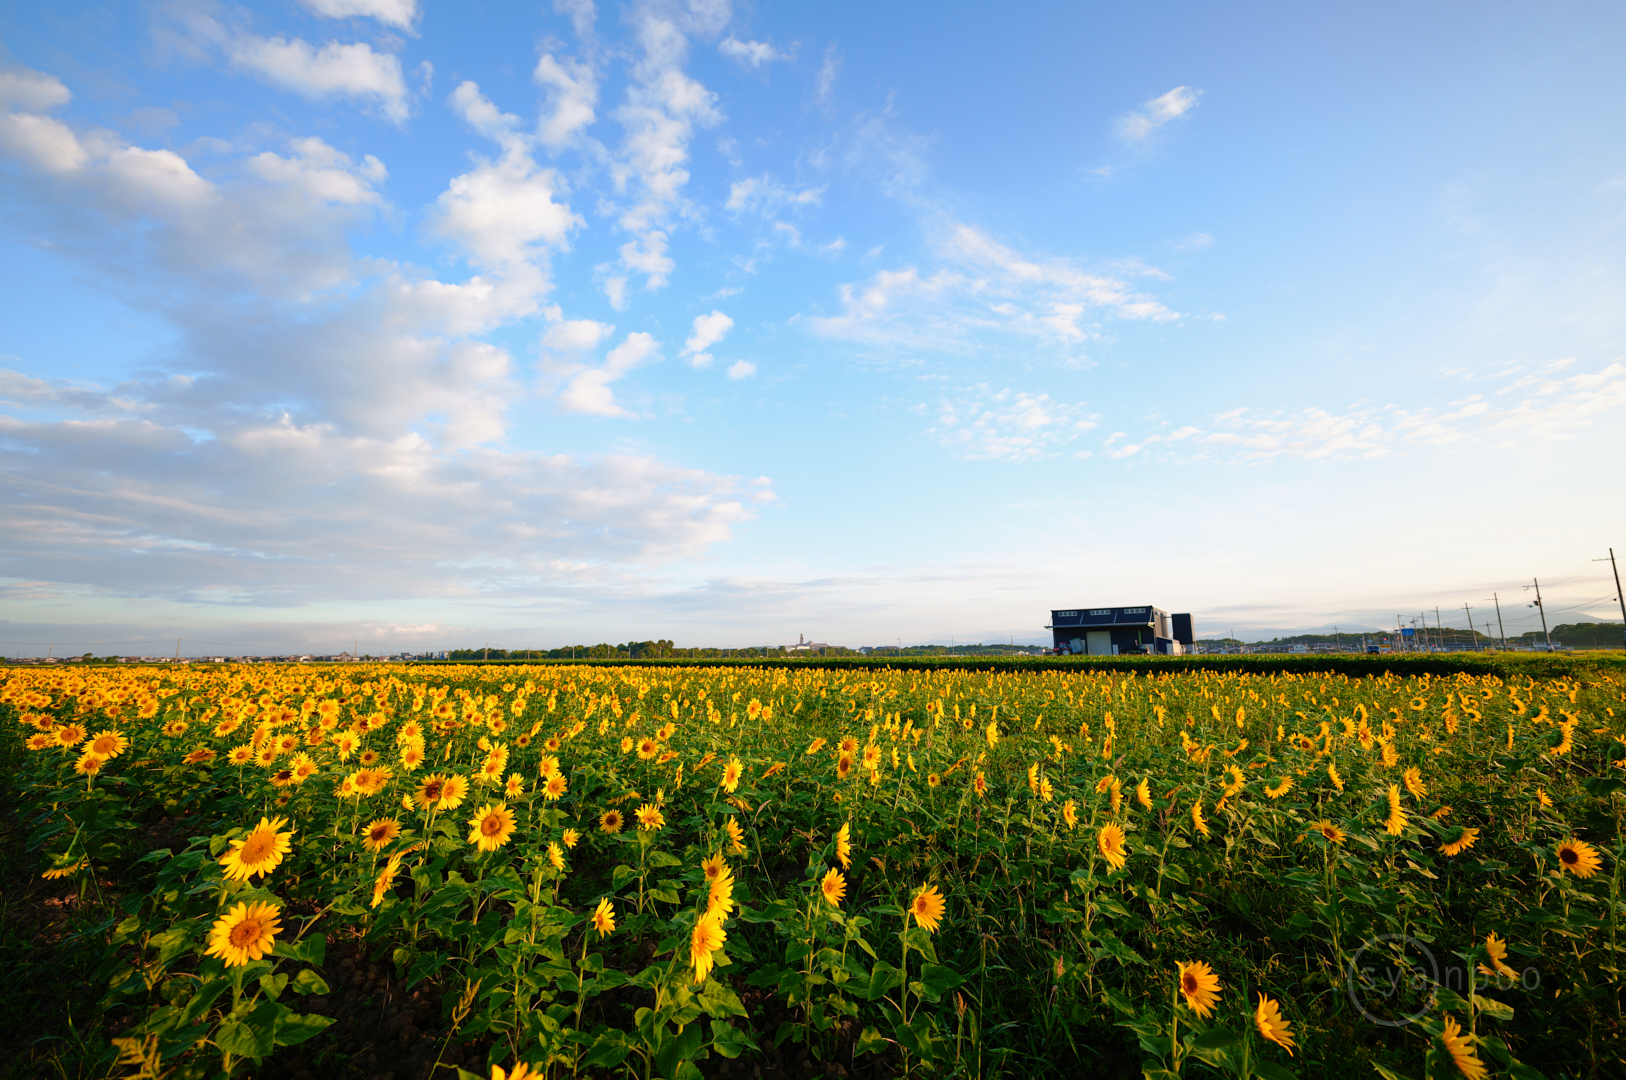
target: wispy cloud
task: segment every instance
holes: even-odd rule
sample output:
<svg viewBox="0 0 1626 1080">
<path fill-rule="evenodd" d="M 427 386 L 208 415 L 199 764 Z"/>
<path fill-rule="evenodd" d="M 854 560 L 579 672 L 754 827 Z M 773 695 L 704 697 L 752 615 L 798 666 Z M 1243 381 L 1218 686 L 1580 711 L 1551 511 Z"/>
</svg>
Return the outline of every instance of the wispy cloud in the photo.
<svg viewBox="0 0 1626 1080">
<path fill-rule="evenodd" d="M 914 266 L 880 271 L 866 281 L 840 286 L 841 314 L 805 318 L 807 325 L 819 335 L 850 340 L 960 350 L 988 331 L 1042 339 L 1063 347 L 1077 345 L 1094 334 L 1101 319 L 1167 321 L 1181 317 L 1156 298 L 1136 290 L 1123 276 L 1087 269 L 1068 259 L 1024 255 L 971 225 L 950 221 L 938 228 L 934 246 L 943 265 L 927 276 Z"/>
<path fill-rule="evenodd" d="M 1160 460 L 1215 458 L 1262 464 L 1279 460 L 1322 461 L 1383 458 L 1424 451 L 1474 446 L 1507 448 L 1572 440 L 1582 430 L 1602 420 L 1626 414 L 1626 360 L 1618 360 L 1594 371 L 1552 378 L 1550 371 L 1512 378 L 1518 371 L 1503 371 L 1507 385 L 1487 396 L 1478 393 L 1442 406 L 1356 405 L 1338 412 L 1316 407 L 1264 413 L 1244 406 L 1166 431 L 1153 431 L 1134 436 L 1119 431 L 1108 438 L 1101 450 L 1108 457 L 1161 456 Z"/>
<path fill-rule="evenodd" d="M 1184 115 L 1195 108 L 1203 91 L 1180 85 L 1145 103 L 1117 120 L 1115 125 L 1118 136 L 1126 142 L 1137 143 L 1145 140 L 1160 127 Z"/>
<path fill-rule="evenodd" d="M 930 413 L 933 421 L 924 434 L 952 451 L 957 457 L 1020 462 L 1052 457 L 1096 426 L 1096 418 L 1083 403 L 1065 403 L 1044 395 L 979 384 L 920 408 Z"/>
</svg>

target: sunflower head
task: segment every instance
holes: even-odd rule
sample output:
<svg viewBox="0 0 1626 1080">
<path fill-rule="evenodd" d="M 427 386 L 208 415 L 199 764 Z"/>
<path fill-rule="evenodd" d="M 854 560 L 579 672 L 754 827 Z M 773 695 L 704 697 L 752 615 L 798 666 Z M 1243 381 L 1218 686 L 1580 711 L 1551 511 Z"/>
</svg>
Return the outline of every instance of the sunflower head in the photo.
<svg viewBox="0 0 1626 1080">
<path fill-rule="evenodd" d="M 846 881 L 839 870 L 831 867 L 822 879 L 820 887 L 822 896 L 827 903 L 834 907 L 839 907 L 844 897 L 846 889 Z"/>
<path fill-rule="evenodd" d="M 1178 964 L 1179 991 L 1188 1007 L 1205 1019 L 1211 1014 L 1218 1000 L 1221 987 L 1220 980 L 1205 961 Z"/>
<path fill-rule="evenodd" d="M 1602 860 L 1596 849 L 1586 842 L 1573 838 L 1562 843 L 1557 847 L 1557 857 L 1562 869 L 1583 879 L 1593 876 L 1602 866 Z"/>
<path fill-rule="evenodd" d="M 946 909 L 946 902 L 935 886 L 928 885 L 919 890 L 911 900 L 908 911 L 909 916 L 919 925 L 930 933 L 936 932 Z"/>
</svg>

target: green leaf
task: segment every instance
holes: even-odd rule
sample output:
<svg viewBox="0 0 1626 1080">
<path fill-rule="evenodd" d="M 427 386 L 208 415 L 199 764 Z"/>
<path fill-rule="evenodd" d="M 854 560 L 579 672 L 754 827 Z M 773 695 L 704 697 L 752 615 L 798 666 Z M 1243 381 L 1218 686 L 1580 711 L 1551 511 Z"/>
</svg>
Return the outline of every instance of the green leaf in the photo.
<svg viewBox="0 0 1626 1080">
<path fill-rule="evenodd" d="M 293 988 L 296 993 L 303 995 L 313 994 L 322 995 L 329 993 L 329 986 L 313 969 L 302 969 L 293 980 Z"/>
<path fill-rule="evenodd" d="M 730 1016 L 746 1016 L 747 1012 L 736 993 L 725 985 L 709 977 L 697 996 L 696 1000 L 705 1013 L 716 1020 L 720 1020 Z"/>
<path fill-rule="evenodd" d="M 316 933 L 297 941 L 277 941 L 273 951 L 274 955 L 305 962 L 320 967 L 325 960 L 326 934 Z"/>
<path fill-rule="evenodd" d="M 746 1048 L 754 1051 L 760 1049 L 749 1036 L 725 1021 L 714 1019 L 709 1022 L 712 1030 L 712 1047 L 722 1056 L 728 1058 L 737 1058 Z"/>
<path fill-rule="evenodd" d="M 1202 1049 L 1224 1049 L 1236 1045 L 1239 1040 L 1235 1033 L 1223 1027 L 1217 1026 L 1200 1033 L 1190 1040 L 1190 1044 L 1193 1048 Z"/>
<path fill-rule="evenodd" d="M 884 996 L 892 988 L 902 984 L 903 974 L 887 961 L 881 960 L 874 965 L 866 995 L 868 1000 L 874 1001 Z"/>
<path fill-rule="evenodd" d="M 966 980 L 952 969 L 939 965 L 928 964 L 923 967 L 920 982 L 927 1000 L 933 1002 L 940 1000 L 941 996 L 963 984 Z"/>
<path fill-rule="evenodd" d="M 884 1052 L 888 1045 L 888 1040 L 881 1036 L 877 1028 L 872 1025 L 864 1028 L 860 1034 L 854 1049 L 854 1055 L 872 1052 Z"/>
<path fill-rule="evenodd" d="M 1267 1080 L 1297 1080 L 1296 1074 L 1287 1069 L 1270 1061 L 1260 1060 L 1252 1060 L 1250 1064 L 1256 1075 Z"/>
<path fill-rule="evenodd" d="M 698 1024 L 687 1025 L 677 1036 L 666 1039 L 654 1056 L 655 1063 L 661 1075 L 670 1077 L 677 1075 L 679 1062 L 688 1062 L 701 1052 L 706 1040 L 704 1029 Z"/>
<path fill-rule="evenodd" d="M 259 980 L 259 984 L 269 998 L 276 1001 L 289 982 L 289 977 L 286 973 L 262 975 Z"/>
<path fill-rule="evenodd" d="M 649 853 L 646 860 L 646 865 L 655 868 L 678 866 L 682 865 L 681 859 L 667 852 L 657 850 Z"/>
<path fill-rule="evenodd" d="M 1403 1074 L 1398 1073 L 1376 1062 L 1372 1062 L 1373 1067 L 1380 1075 L 1385 1080 L 1412 1080 Z"/>
<path fill-rule="evenodd" d="M 625 1037 L 619 1030 L 598 1035 L 582 1060 L 583 1065 L 608 1069 L 613 1068 L 621 1063 L 630 1053 L 632 1047 L 625 1041 Z"/>
<path fill-rule="evenodd" d="M 215 1037 L 216 1044 L 221 1050 L 237 1056 L 257 1059 L 269 1055 L 274 1047 L 274 1026 L 269 1017 L 261 1025 L 254 1022 L 261 1010 L 257 1009 L 245 1020 L 232 1020 L 222 1025 Z"/>
<path fill-rule="evenodd" d="M 162 967 L 184 952 L 190 947 L 192 926 L 183 924 L 149 938 L 149 946 L 159 950 L 157 962 Z"/>
<path fill-rule="evenodd" d="M 1492 1017 L 1500 1021 L 1507 1022 L 1513 1020 L 1516 1011 L 1512 1007 L 1498 1000 L 1485 997 L 1476 994 L 1473 999 L 1473 1003 L 1481 1013 Z"/>
<path fill-rule="evenodd" d="M 277 1046 L 291 1046 L 304 1042 L 318 1034 L 334 1023 L 335 1019 L 315 1014 L 302 1014 L 289 1012 L 279 1019 L 274 1032 L 274 1041 Z"/>
<path fill-rule="evenodd" d="M 647 894 L 653 899 L 676 905 L 680 902 L 679 894 L 674 887 L 663 886 L 656 888 L 651 888 Z"/>
</svg>

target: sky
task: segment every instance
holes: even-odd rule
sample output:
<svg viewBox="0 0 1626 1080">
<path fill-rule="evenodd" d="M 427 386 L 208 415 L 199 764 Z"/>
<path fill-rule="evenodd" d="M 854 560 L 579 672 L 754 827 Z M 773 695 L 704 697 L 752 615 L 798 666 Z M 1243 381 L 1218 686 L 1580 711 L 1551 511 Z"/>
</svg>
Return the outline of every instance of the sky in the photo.
<svg viewBox="0 0 1626 1080">
<path fill-rule="evenodd" d="M 1620 618 L 1606 555 L 1626 552 L 1621 468 L 1626 442 L 1626 7 L 1609 3 L 926 4 L 368 0 L 178 1 L 0 6 L 0 651 L 195 653 L 525 647 L 667 638 L 682 646 L 1042 641 L 1051 608 L 1148 604 L 1194 615 L 1198 636 L 1375 630 L 1420 616 L 1484 629 L 1498 601 L 1509 635 L 1540 627 L 1529 585 L 1540 578 L 1550 623 Z"/>
</svg>

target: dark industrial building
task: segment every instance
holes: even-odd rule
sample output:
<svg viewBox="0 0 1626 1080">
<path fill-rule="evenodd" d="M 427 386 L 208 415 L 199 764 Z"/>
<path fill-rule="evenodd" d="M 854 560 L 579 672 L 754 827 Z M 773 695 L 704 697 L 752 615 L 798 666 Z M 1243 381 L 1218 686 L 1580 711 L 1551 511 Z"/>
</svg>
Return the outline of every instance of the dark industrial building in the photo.
<svg viewBox="0 0 1626 1080">
<path fill-rule="evenodd" d="M 1171 614 L 1152 605 L 1126 607 L 1061 609 L 1051 611 L 1051 622 L 1046 628 L 1053 631 L 1055 648 L 1060 653 L 1103 655 L 1146 653 L 1177 655 L 1190 651 L 1194 644 L 1193 622 L 1190 614 Z"/>
</svg>

